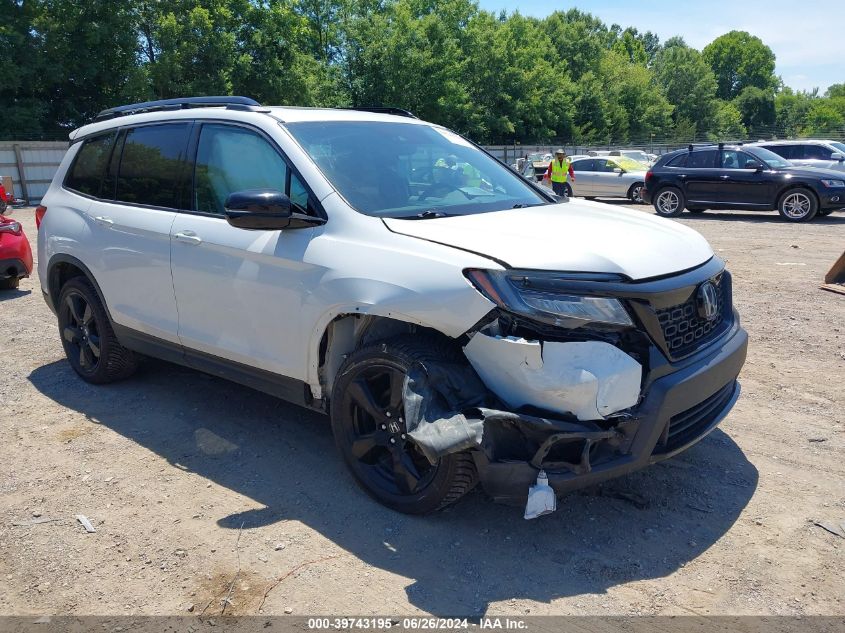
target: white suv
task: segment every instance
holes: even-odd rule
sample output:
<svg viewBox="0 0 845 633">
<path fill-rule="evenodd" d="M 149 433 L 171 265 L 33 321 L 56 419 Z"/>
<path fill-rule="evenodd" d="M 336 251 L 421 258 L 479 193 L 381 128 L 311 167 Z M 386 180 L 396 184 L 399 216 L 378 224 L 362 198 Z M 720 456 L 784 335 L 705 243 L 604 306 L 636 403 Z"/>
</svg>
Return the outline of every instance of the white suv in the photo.
<svg viewBox="0 0 845 633">
<path fill-rule="evenodd" d="M 542 469 L 557 494 L 623 474 L 684 450 L 710 432 L 728 412 L 740 393 L 736 379 L 745 358 L 747 337 L 732 306 L 730 276 L 701 235 L 680 224 L 633 211 L 582 201 L 561 201 L 516 174 L 462 136 L 399 111 L 264 107 L 245 97 L 205 97 L 135 104 L 102 112 L 95 122 L 71 133 L 71 146 L 39 209 L 38 270 L 46 301 L 57 315 L 60 335 L 71 367 L 87 382 L 104 383 L 128 377 L 145 354 L 208 371 L 330 415 L 337 446 L 358 482 L 381 503 L 410 514 L 433 511 L 456 500 L 479 482 L 499 501 L 523 503 Z"/>
</svg>

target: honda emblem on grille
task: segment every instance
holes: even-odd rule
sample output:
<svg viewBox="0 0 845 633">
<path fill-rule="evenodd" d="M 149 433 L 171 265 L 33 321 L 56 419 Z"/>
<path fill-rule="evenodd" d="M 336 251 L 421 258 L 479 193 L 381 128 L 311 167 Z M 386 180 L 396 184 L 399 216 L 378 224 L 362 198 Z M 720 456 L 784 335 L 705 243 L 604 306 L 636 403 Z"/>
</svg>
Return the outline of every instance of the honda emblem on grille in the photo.
<svg viewBox="0 0 845 633">
<path fill-rule="evenodd" d="M 699 286 L 697 293 L 697 303 L 699 315 L 708 321 L 716 319 L 719 315 L 719 311 L 717 289 L 711 281 L 707 281 Z"/>
</svg>

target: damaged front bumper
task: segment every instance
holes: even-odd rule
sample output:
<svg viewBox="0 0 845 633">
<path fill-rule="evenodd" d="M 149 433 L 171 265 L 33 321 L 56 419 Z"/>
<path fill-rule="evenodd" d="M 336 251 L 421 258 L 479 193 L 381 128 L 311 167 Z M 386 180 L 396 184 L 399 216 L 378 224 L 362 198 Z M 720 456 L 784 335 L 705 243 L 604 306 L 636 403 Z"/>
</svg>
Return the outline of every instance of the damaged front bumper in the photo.
<svg viewBox="0 0 845 633">
<path fill-rule="evenodd" d="M 547 473 L 550 487 L 559 495 L 629 473 L 682 452 L 710 433 L 728 413 L 738 398 L 740 388 L 737 377 L 746 357 L 748 338 L 737 319 L 729 331 L 708 347 L 681 363 L 665 366 L 645 377 L 646 388 L 638 405 L 603 421 L 558 421 L 516 414 L 504 424 L 487 424 L 482 444 L 473 453 L 481 484 L 487 493 L 501 503 L 523 504 L 541 469 Z M 526 459 L 526 446 L 530 446 L 530 456 Z"/>
</svg>

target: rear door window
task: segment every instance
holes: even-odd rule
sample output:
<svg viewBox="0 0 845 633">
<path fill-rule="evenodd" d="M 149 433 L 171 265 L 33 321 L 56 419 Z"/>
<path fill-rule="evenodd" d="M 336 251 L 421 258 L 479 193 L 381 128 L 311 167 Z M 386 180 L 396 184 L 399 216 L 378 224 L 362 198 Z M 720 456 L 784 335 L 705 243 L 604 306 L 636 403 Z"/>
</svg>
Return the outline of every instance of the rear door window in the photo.
<svg viewBox="0 0 845 633">
<path fill-rule="evenodd" d="M 689 156 L 686 167 L 691 168 L 711 168 L 715 167 L 715 163 L 718 152 L 717 150 L 706 150 L 702 151 L 692 152 Z"/>
<path fill-rule="evenodd" d="M 799 160 L 804 158 L 802 145 L 763 145 L 764 148 L 777 154 L 783 158 L 789 160 Z"/>
<path fill-rule="evenodd" d="M 96 137 L 85 140 L 74 161 L 65 182 L 66 187 L 75 191 L 95 197 L 99 197 L 106 164 L 109 160 L 114 142 L 115 134 L 111 133 L 106 135 Z"/>
<path fill-rule="evenodd" d="M 118 173 L 116 199 L 122 202 L 169 208 L 178 208 L 180 189 L 191 123 L 168 123 L 130 129 L 126 134 Z"/>
</svg>

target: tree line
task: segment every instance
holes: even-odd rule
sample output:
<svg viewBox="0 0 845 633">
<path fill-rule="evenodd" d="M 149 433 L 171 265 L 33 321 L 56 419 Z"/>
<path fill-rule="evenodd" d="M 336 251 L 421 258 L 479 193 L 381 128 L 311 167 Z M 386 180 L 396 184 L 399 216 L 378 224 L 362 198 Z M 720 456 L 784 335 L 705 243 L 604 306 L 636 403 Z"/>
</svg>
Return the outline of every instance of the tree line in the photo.
<svg viewBox="0 0 845 633">
<path fill-rule="evenodd" d="M 845 134 L 845 83 L 833 85 L 823 94 L 789 89 L 775 74 L 775 55 L 760 39 L 740 30 L 721 35 L 699 52 L 678 36 L 661 43 L 655 34 L 604 22 L 580 10 L 557 11 L 542 19 L 482 10 L 471 0 L 0 0 L 0 70 L 0 138 L 65 138 L 68 131 L 91 120 L 101 109 L 125 103 L 190 95 L 243 94 L 273 105 L 338 106 L 396 106 L 459 131 L 481 144 L 555 142 L 586 144 L 635 143 Z"/>
</svg>

